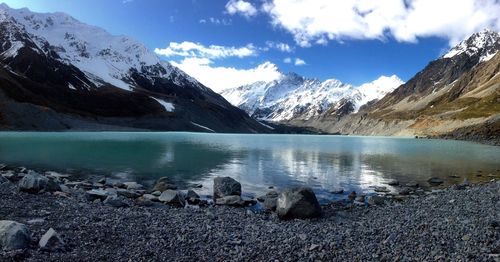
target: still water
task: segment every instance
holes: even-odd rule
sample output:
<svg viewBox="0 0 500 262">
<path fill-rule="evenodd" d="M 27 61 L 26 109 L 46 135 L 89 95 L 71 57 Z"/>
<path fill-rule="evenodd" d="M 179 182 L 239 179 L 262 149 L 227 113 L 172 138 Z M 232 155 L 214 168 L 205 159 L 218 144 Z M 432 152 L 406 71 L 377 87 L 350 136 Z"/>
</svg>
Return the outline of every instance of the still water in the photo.
<svg viewBox="0 0 500 262">
<path fill-rule="evenodd" d="M 442 177 L 448 184 L 460 182 L 480 170 L 486 176 L 490 173 L 497 175 L 500 168 L 500 147 L 489 146 L 466 142 L 439 140 L 421 140 L 405 138 L 381 137 L 294 135 L 261 135 L 186 133 L 98 132 L 47 133 L 25 132 L 1 132 L 0 137 L 0 163 L 66 172 L 76 173 L 81 176 L 105 175 L 109 180 L 132 181 L 150 185 L 159 177 L 168 176 L 183 188 L 202 183 L 203 188 L 197 190 L 204 194 L 211 194 L 212 181 L 215 176 L 231 176 L 242 183 L 244 195 L 253 196 L 267 191 L 270 186 L 281 188 L 294 185 L 307 185 L 312 187 L 321 199 L 335 198 L 328 192 L 337 188 L 373 193 L 372 186 L 379 186 L 391 179 L 396 179 L 403 183 L 414 181 L 426 186 L 426 180 L 433 176 Z M 449 178 L 452 174 L 461 178 Z"/>
</svg>

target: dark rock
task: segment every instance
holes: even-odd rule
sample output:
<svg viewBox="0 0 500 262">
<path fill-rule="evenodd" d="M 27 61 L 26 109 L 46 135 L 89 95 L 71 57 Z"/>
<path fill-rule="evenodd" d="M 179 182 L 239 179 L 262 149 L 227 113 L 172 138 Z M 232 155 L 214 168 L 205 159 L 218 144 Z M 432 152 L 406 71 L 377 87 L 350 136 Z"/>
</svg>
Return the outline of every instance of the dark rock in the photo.
<svg viewBox="0 0 500 262">
<path fill-rule="evenodd" d="M 230 177 L 216 177 L 214 180 L 213 193 L 214 191 L 214 199 L 215 199 L 227 196 L 241 196 L 241 184 L 232 178 Z"/>
<path fill-rule="evenodd" d="M 100 179 L 96 182 L 102 184 L 106 184 L 106 178 L 104 177 Z"/>
<path fill-rule="evenodd" d="M 418 187 L 419 186 L 418 183 L 414 182 L 409 182 L 405 185 L 408 187 Z"/>
<path fill-rule="evenodd" d="M 380 205 L 378 206 L 384 205 L 385 201 L 385 198 L 381 196 L 370 196 L 368 199 L 368 204 L 372 206 L 375 205 Z"/>
<path fill-rule="evenodd" d="M 360 202 L 365 202 L 365 195 L 358 195 L 355 199 L 355 201 Z"/>
<path fill-rule="evenodd" d="M 119 188 L 119 189 L 116 190 L 117 195 L 122 196 L 128 198 L 137 198 L 141 196 L 141 194 L 134 190 L 131 190 Z"/>
<path fill-rule="evenodd" d="M 412 191 L 408 188 L 403 188 L 397 193 L 400 195 L 409 195 L 411 192 Z"/>
<path fill-rule="evenodd" d="M 124 200 L 119 197 L 115 196 L 108 196 L 104 201 L 103 203 L 106 205 L 107 205 L 118 208 L 124 207 L 128 207 L 129 206 Z"/>
<path fill-rule="evenodd" d="M 349 192 L 348 199 L 352 200 L 351 201 L 355 199 L 357 194 L 356 193 L 355 191 L 352 191 L 350 194 Z"/>
<path fill-rule="evenodd" d="M 50 228 L 42 237 L 39 242 L 39 245 L 41 249 L 49 251 L 58 251 L 65 250 L 65 243 L 64 241 L 54 229 Z"/>
<path fill-rule="evenodd" d="M 332 194 L 342 194 L 344 193 L 344 189 L 340 188 L 336 189 L 333 190 L 329 192 Z"/>
<path fill-rule="evenodd" d="M 375 188 L 374 186 L 374 191 L 377 192 L 382 192 L 386 193 L 391 191 L 390 190 L 383 186 L 376 186 Z"/>
<path fill-rule="evenodd" d="M 308 187 L 298 187 L 294 188 L 289 188 L 282 191 L 279 195 L 277 202 L 277 211 L 279 218 L 283 219 L 302 218 L 310 218 L 319 217 L 322 212 L 321 208 L 314 193 L 312 189 Z"/>
<path fill-rule="evenodd" d="M 185 199 L 181 192 L 174 190 L 166 190 L 160 195 L 159 200 L 160 201 L 171 205 L 178 206 L 185 206 Z"/>
<path fill-rule="evenodd" d="M 398 186 L 400 184 L 398 180 L 392 179 L 393 180 L 389 180 L 387 183 L 388 185 L 393 186 Z"/>
<path fill-rule="evenodd" d="M 85 195 L 87 200 L 90 201 L 94 201 L 98 199 L 102 201 L 104 201 L 107 197 L 111 196 L 115 196 L 117 195 L 112 192 L 101 189 L 91 189 L 93 190 L 86 191 L 86 193 Z"/>
<path fill-rule="evenodd" d="M 433 177 L 431 178 L 426 181 L 430 184 L 436 186 L 434 185 L 439 185 L 445 182 L 441 179 L 437 177 Z"/>
<path fill-rule="evenodd" d="M 263 203 L 264 208 L 267 210 L 272 211 L 276 211 L 277 207 L 277 197 L 266 197 Z"/>
<path fill-rule="evenodd" d="M 153 191 L 158 191 L 163 192 L 167 190 L 176 190 L 177 188 L 177 186 L 173 183 L 172 183 L 168 177 L 163 177 L 159 179 L 158 179 L 155 184 L 153 188 Z"/>
<path fill-rule="evenodd" d="M 22 191 L 32 193 L 37 193 L 42 190 L 50 192 L 60 191 L 60 188 L 58 184 L 52 180 L 33 171 L 31 171 L 21 179 L 19 183 L 19 189 Z"/>
<path fill-rule="evenodd" d="M 30 233 L 27 226 L 23 224 L 12 221 L 4 220 L 0 220 L 0 250 L 5 250 L 7 251 L 12 250 L 23 249 L 28 248 L 31 240 Z"/>
<path fill-rule="evenodd" d="M 192 190 L 188 190 L 187 195 L 186 193 L 186 198 L 200 198 L 200 197 L 196 192 Z"/>
</svg>

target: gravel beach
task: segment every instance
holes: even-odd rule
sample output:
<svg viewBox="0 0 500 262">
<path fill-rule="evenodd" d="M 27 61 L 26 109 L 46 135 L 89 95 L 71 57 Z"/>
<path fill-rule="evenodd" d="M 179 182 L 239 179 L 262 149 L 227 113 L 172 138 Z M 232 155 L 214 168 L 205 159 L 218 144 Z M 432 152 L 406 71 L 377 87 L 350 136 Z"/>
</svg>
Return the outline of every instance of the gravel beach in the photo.
<svg viewBox="0 0 500 262">
<path fill-rule="evenodd" d="M 0 183 L 0 220 L 11 220 L 28 225 L 32 240 L 28 249 L 13 251 L 0 251 L 0 261 L 238 261 L 455 261 L 500 261 L 500 182 L 492 181 L 484 184 L 468 186 L 459 190 L 455 187 L 411 196 L 402 201 L 388 201 L 382 206 L 374 206 L 333 203 L 327 206 L 322 206 L 323 214 L 320 218 L 301 220 L 280 220 L 275 213 L 251 210 L 247 208 L 216 206 L 179 208 L 154 202 L 152 206 L 143 206 L 130 199 L 128 207 L 114 207 L 98 201 L 90 202 L 79 194 L 57 194 L 45 193 L 35 194 L 20 192 L 17 184 L 9 182 Z M 64 249 L 50 252 L 39 247 L 39 239 L 52 227 L 65 242 Z"/>
</svg>

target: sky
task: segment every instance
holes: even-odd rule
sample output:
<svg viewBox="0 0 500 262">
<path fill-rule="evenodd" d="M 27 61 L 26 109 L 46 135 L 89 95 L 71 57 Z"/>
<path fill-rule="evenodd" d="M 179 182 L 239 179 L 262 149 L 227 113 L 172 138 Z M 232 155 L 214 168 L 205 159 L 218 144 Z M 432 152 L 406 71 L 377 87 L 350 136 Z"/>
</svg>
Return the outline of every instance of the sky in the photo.
<svg viewBox="0 0 500 262">
<path fill-rule="evenodd" d="M 322 80 L 334 78 L 346 83 L 357 85 L 372 81 L 383 75 L 396 75 L 406 81 L 432 61 L 445 53 L 448 49 L 473 33 L 486 28 L 500 31 L 500 2 L 495 0 L 271 0 L 68 0 L 0 0 L 13 8 L 27 7 L 35 12 L 64 12 L 85 23 L 101 27 L 113 34 L 130 36 L 142 42 L 164 60 L 172 63 L 216 91 L 262 80 L 266 81 L 275 79 L 283 72 L 295 72 L 301 75 Z"/>
</svg>

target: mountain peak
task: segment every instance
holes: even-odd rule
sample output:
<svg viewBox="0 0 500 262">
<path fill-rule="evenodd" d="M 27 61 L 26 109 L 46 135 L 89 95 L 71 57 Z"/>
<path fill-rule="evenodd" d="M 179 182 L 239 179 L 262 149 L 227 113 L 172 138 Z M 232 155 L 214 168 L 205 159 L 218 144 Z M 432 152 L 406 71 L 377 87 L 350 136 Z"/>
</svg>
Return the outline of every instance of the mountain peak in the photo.
<svg viewBox="0 0 500 262">
<path fill-rule="evenodd" d="M 465 53 L 469 56 L 478 55 L 480 56 L 480 61 L 486 61 L 490 59 L 497 53 L 500 48 L 500 34 L 497 32 L 487 28 L 473 34 L 468 38 L 460 43 L 456 46 L 451 49 L 448 53 L 443 56 L 443 58 L 451 58 Z"/>
</svg>

